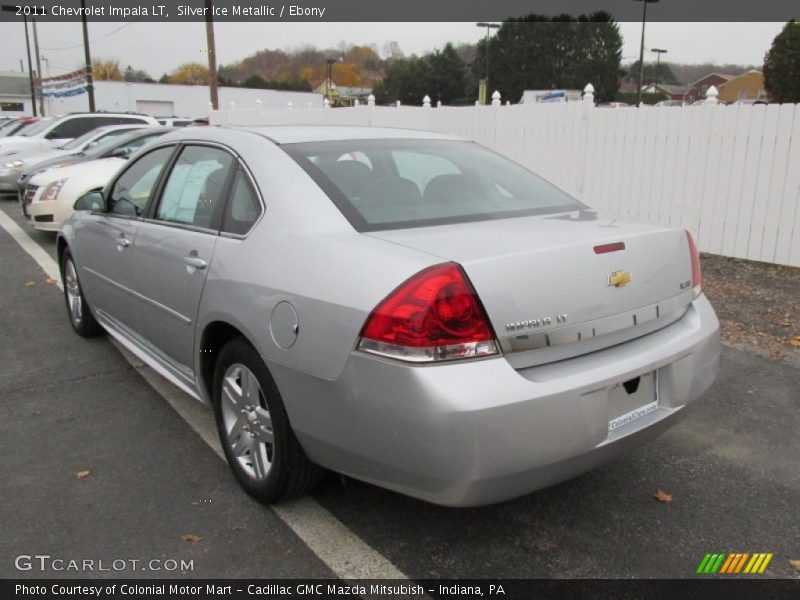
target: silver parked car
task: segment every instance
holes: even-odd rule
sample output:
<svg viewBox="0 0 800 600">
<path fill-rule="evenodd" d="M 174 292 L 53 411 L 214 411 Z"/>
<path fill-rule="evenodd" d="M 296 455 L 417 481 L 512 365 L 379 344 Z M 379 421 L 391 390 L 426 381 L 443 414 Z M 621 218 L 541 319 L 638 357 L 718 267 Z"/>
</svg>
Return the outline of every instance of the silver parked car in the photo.
<svg viewBox="0 0 800 600">
<path fill-rule="evenodd" d="M 473 143 L 441 135 L 375 128 L 289 127 L 195 128 L 168 134 L 133 157 L 102 191 L 83 196 L 59 233 L 57 244 L 71 326 L 83 336 L 104 330 L 186 392 L 213 407 L 224 452 L 237 479 L 251 495 L 270 503 L 306 492 L 318 481 L 323 467 L 431 502 L 459 507 L 501 501 L 562 481 L 662 432 L 714 382 L 719 362 L 719 321 L 702 291 L 698 251 L 686 230 L 607 219 L 520 166 Z"/>
</svg>

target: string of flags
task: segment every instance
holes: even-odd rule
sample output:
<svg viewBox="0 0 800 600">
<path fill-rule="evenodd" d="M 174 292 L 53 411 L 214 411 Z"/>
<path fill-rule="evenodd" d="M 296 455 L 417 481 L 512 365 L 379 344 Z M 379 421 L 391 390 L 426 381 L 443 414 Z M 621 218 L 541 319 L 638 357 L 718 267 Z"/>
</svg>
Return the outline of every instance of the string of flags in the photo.
<svg viewBox="0 0 800 600">
<path fill-rule="evenodd" d="M 87 92 L 88 88 L 87 83 L 88 70 L 84 68 L 72 72 L 56 76 L 39 79 L 36 82 L 40 95 L 46 97 L 69 97 L 79 95 Z"/>
</svg>

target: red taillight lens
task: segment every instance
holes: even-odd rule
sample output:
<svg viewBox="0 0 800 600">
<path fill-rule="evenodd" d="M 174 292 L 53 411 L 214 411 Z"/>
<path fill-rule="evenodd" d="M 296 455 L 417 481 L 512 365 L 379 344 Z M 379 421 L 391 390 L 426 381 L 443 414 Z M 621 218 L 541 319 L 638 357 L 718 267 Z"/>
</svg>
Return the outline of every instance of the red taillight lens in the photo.
<svg viewBox="0 0 800 600">
<path fill-rule="evenodd" d="M 362 329 L 359 349 L 369 352 L 415 362 L 425 362 L 492 355 L 498 352 L 491 327 L 475 293 L 460 266 L 454 263 L 447 263 L 425 269 L 409 279 L 388 296 L 370 315 Z"/>
<path fill-rule="evenodd" d="M 700 259 L 696 244 L 691 234 L 687 229 L 686 234 L 689 246 L 691 260 L 692 274 L 692 286 L 696 297 L 701 293 L 702 285 L 702 281 Z"/>
</svg>

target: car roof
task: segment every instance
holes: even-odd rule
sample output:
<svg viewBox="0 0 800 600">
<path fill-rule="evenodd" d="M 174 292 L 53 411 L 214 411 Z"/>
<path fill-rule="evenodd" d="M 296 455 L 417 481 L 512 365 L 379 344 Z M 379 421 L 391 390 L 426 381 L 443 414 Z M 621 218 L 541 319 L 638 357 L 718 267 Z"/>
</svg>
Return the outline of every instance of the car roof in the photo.
<svg viewBox="0 0 800 600">
<path fill-rule="evenodd" d="M 465 140 L 465 138 L 443 134 L 405 129 L 384 128 L 376 127 L 338 126 L 321 125 L 317 126 L 304 126 L 282 125 L 280 126 L 242 127 L 224 127 L 227 128 L 251 131 L 267 138 L 278 144 L 285 144 L 324 141 L 336 141 L 362 139 L 409 139 L 432 140 Z"/>
</svg>

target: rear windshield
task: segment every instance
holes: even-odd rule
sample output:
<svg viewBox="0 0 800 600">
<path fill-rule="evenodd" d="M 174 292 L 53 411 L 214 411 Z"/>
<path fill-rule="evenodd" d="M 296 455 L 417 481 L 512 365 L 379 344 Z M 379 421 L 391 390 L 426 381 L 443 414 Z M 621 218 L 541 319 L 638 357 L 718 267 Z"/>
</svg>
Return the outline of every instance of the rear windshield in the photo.
<svg viewBox="0 0 800 600">
<path fill-rule="evenodd" d="M 289 144 L 281 146 L 315 180 L 358 231 L 371 231 L 437 225 L 553 213 L 585 208 L 579 201 L 521 166 L 474 143 L 461 141 L 389 139 L 385 140 L 358 140 Z"/>
</svg>

